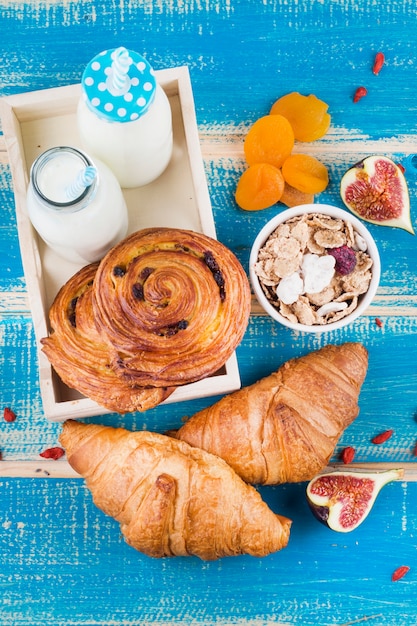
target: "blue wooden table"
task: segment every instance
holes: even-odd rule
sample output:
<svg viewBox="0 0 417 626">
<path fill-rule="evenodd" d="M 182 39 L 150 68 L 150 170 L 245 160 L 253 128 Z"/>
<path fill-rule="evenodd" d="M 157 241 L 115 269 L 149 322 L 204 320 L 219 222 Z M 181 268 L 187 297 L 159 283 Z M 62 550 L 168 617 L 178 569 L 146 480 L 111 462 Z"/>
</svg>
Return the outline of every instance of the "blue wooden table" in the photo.
<svg viewBox="0 0 417 626">
<path fill-rule="evenodd" d="M 288 360 L 331 342 L 362 341 L 369 350 L 369 368 L 360 399 L 360 415 L 343 436 L 332 462 L 346 444 L 356 448 L 355 464 L 370 467 L 405 467 L 405 479 L 385 486 L 367 520 L 355 532 L 338 535 L 317 523 L 305 502 L 305 483 L 261 489 L 262 495 L 274 510 L 294 519 L 290 542 L 286 550 L 262 559 L 242 557 L 204 563 L 194 558 L 151 560 L 125 545 L 117 523 L 96 509 L 82 479 L 68 476 L 60 462 L 44 461 L 38 453 L 56 444 L 61 425 L 45 420 L 39 392 L 37 354 L 18 241 L 11 174 L 4 142 L 0 135 L 0 335 L 1 409 L 9 405 L 18 416 L 13 424 L 0 419 L 0 619 L 2 625 L 203 624 L 259 626 L 266 624 L 338 625 L 359 624 L 408 626 L 417 624 L 417 475 L 414 451 L 417 440 L 417 259 L 416 238 L 404 231 L 370 225 L 381 254 L 382 276 L 377 295 L 369 310 L 347 329 L 317 336 L 293 333 L 264 317 L 256 306 L 237 354 L 243 386 L 253 382 Z M 406 0 L 260 1 L 173 2 L 150 0 L 127 2 L 81 0 L 33 2 L 1 0 L 0 5 L 0 96 L 78 83 L 85 64 L 102 49 L 122 45 L 142 52 L 157 70 L 187 64 L 191 74 L 200 139 L 218 238 L 235 252 L 247 270 L 250 247 L 257 232 L 279 207 L 248 215 L 236 207 L 232 196 L 243 165 L 243 139 L 251 123 L 266 112 L 275 99 L 288 92 L 312 93 L 328 102 L 333 124 L 327 136 L 311 148 L 330 168 L 330 184 L 319 200 L 340 205 L 339 184 L 344 170 L 364 156 L 381 153 L 405 164 L 411 199 L 413 225 L 417 227 L 417 181 L 406 157 L 417 152 L 417 16 L 413 2 Z M 161 432 L 178 426 L 183 415 L 190 415 L 219 398 L 212 397 L 158 407 L 145 414 L 107 415 L 88 419 L 135 429 L 147 428 Z M 391 427 L 395 435 L 383 446 L 371 445 L 372 436 Z M 378 77 L 372 74 L 372 62 L 377 51 L 385 53 L 386 63 Z M 391 580 L 392 571 L 403 564 L 411 567 L 407 575 L 396 583 Z M 353 104 L 353 92 L 363 84 L 369 95 Z"/>
</svg>

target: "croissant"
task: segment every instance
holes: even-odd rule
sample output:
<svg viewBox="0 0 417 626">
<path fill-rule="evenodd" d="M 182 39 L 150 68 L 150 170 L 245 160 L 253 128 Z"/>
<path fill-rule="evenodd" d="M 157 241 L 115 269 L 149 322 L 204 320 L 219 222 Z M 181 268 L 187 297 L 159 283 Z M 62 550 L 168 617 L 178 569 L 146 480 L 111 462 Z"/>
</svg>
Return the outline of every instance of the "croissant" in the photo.
<svg viewBox="0 0 417 626">
<path fill-rule="evenodd" d="M 358 397 L 367 371 L 368 353 L 361 343 L 346 343 L 340 346 L 328 345 L 307 355 L 288 361 L 276 372 L 252 385 L 224 397 L 214 405 L 195 414 L 178 430 L 169 434 L 222 458 L 246 481 L 253 484 L 275 484 L 310 480 L 326 466 L 344 429 L 356 418 L 359 412 Z"/>
<path fill-rule="evenodd" d="M 87 487 L 91 490 L 94 502 L 100 509 L 120 522 L 122 532 L 128 544 L 150 557 L 181 556 L 194 555 L 206 560 L 246 553 L 255 556 L 263 556 L 284 548 L 288 543 L 291 521 L 272 512 L 255 488 L 247 484 L 222 460 L 204 451 L 164 435 L 145 431 L 131 432 L 124 429 L 81 423 L 71 420 L 64 423 L 60 441 L 65 449 L 70 465 L 85 478 Z"/>
<path fill-rule="evenodd" d="M 138 410 L 144 411 L 157 405 L 173 393 L 175 388 L 148 388 L 129 385 L 127 381 L 117 376 L 111 366 L 111 359 L 107 344 L 102 339 L 96 325 L 92 308 L 92 285 L 98 266 L 98 262 L 84 267 L 71 277 L 59 291 L 49 311 L 49 317 L 52 331 L 49 336 L 41 339 L 42 350 L 46 355 L 63 382 L 109 410 L 122 413 Z"/>
<path fill-rule="evenodd" d="M 188 230 L 169 228 L 148 228 L 134 233 L 112 248 L 101 261 L 94 280 L 93 291 L 94 315 L 101 334 L 113 352 L 113 367 L 118 374 L 130 382 L 144 386 L 151 385 L 165 387 L 181 385 L 199 380 L 215 373 L 224 365 L 242 339 L 249 319 L 251 296 L 248 279 L 237 257 L 222 243 L 203 234 Z"/>
</svg>

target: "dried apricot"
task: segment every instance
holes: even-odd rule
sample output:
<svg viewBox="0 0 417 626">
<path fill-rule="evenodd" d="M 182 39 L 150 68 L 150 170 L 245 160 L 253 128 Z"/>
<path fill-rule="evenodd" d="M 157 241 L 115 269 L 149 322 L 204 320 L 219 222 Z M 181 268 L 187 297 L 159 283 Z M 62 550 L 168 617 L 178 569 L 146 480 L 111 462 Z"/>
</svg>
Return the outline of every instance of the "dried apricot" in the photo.
<svg viewBox="0 0 417 626">
<path fill-rule="evenodd" d="M 271 115 L 281 115 L 288 119 L 293 129 L 295 139 L 299 141 L 310 142 L 318 139 L 324 136 L 330 127 L 331 117 L 327 112 L 328 108 L 327 104 L 312 94 L 305 96 L 297 92 L 293 92 L 279 98 L 272 106 L 270 112 Z"/>
<path fill-rule="evenodd" d="M 305 154 L 291 154 L 285 161 L 282 167 L 282 173 L 285 181 L 293 187 L 305 193 L 319 193 L 327 187 L 329 180 L 327 167 L 316 158 Z"/>
<path fill-rule="evenodd" d="M 257 163 L 268 163 L 278 168 L 280 168 L 285 160 L 291 153 L 294 146 L 294 133 L 290 123 L 286 118 L 280 115 L 267 115 L 256 120 L 247 133 L 244 143 L 244 151 L 246 160 L 249 165 Z"/>
<path fill-rule="evenodd" d="M 303 192 L 293 187 L 286 182 L 285 181 L 284 190 L 279 201 L 288 207 L 292 207 L 301 205 L 306 204 L 310 204 L 314 203 L 314 194 L 308 193 Z"/>
<path fill-rule="evenodd" d="M 267 208 L 273 205 L 279 201 L 282 195 L 284 188 L 284 179 L 280 170 L 272 165 L 265 163 L 258 163 L 251 166 L 243 172 L 238 182 L 235 194 L 236 201 L 240 208 L 249 211 L 255 211 Z"/>
</svg>

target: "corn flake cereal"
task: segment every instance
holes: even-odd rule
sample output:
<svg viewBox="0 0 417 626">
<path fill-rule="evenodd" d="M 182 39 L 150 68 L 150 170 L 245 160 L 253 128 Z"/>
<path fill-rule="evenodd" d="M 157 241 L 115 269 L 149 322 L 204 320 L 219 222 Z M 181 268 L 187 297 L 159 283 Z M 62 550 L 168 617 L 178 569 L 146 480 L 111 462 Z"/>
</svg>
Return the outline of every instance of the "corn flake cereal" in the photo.
<svg viewBox="0 0 417 626">
<path fill-rule="evenodd" d="M 299 323 L 307 325 L 322 325 L 337 321 L 350 314 L 357 307 L 359 296 L 367 291 L 372 277 L 372 260 L 368 253 L 364 239 L 356 232 L 351 224 L 340 219 L 314 213 L 295 217 L 278 226 L 259 251 L 258 258 L 254 268 L 264 292 L 270 303 L 285 317 L 293 323 Z M 349 266 L 342 268 L 344 254 L 338 255 L 338 251 L 350 254 Z"/>
</svg>

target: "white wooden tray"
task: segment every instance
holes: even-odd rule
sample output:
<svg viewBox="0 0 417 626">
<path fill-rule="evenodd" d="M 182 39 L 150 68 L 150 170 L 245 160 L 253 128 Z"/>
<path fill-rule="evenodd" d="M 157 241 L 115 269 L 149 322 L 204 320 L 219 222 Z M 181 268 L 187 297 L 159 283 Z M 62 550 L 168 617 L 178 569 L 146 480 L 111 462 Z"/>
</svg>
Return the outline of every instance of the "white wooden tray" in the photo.
<svg viewBox="0 0 417 626">
<path fill-rule="evenodd" d="M 46 247 L 33 228 L 26 211 L 26 193 L 31 165 L 38 155 L 53 146 L 66 145 L 82 148 L 77 130 L 75 113 L 82 86 L 76 85 L 25 93 L 0 99 L 0 111 L 4 136 L 8 152 L 14 187 L 18 232 L 24 270 L 37 343 L 48 334 L 48 311 L 57 291 L 80 267 L 62 260 Z M 191 84 L 187 66 L 156 71 L 157 79 L 169 97 L 173 118 L 174 144 L 173 157 L 167 169 L 157 181 L 144 187 L 123 190 L 129 212 L 129 233 L 149 226 L 169 226 L 194 230 L 215 238 L 216 234 L 199 141 Z M 42 352 L 38 350 L 39 360 L 40 388 L 45 416 L 52 421 L 62 421 L 68 418 L 80 418 L 103 414 L 108 412 L 96 403 L 63 384 Z M 201 381 L 178 388 L 165 402 L 170 403 L 231 392 L 239 388 L 241 383 L 235 352 L 222 369 L 215 375 Z"/>
</svg>

